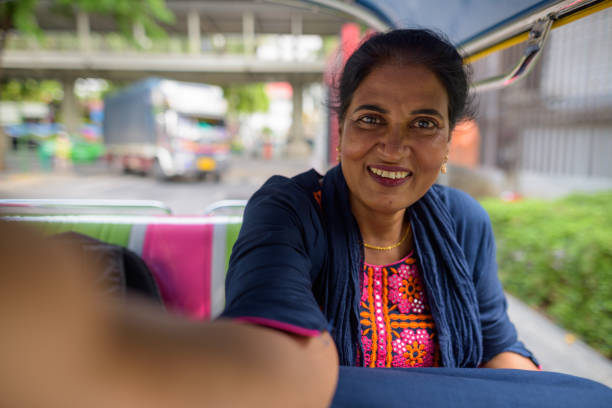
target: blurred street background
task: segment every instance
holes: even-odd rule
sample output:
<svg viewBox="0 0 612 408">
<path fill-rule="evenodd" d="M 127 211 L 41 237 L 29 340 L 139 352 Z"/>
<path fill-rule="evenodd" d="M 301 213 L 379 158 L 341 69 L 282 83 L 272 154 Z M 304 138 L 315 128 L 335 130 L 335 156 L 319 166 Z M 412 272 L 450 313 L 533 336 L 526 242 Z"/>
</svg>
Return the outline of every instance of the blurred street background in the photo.
<svg viewBox="0 0 612 408">
<path fill-rule="evenodd" d="M 327 103 L 334 97 L 333 82 L 340 67 L 369 29 L 364 22 L 307 2 L 238 0 L 227 1 L 143 0 L 126 7 L 122 0 L 99 2 L 92 0 L 19 0 L 0 3 L 0 198 L 109 199 L 143 199 L 164 201 L 176 215 L 201 214 L 208 204 L 227 199 L 247 199 L 272 174 L 291 176 L 313 167 L 322 172 L 336 163 L 337 119 Z M 612 8 L 552 31 L 544 54 L 526 79 L 510 87 L 476 95 L 477 117 L 459 124 L 452 137 L 449 172 L 440 182 L 465 190 L 481 201 L 491 216 L 497 239 L 500 276 L 509 295 L 510 314 L 524 342 L 537 354 L 544 369 L 578 375 L 612 385 L 612 65 Z M 518 59 L 525 45 L 519 44 L 473 63 L 475 79 L 497 74 Z"/>
</svg>

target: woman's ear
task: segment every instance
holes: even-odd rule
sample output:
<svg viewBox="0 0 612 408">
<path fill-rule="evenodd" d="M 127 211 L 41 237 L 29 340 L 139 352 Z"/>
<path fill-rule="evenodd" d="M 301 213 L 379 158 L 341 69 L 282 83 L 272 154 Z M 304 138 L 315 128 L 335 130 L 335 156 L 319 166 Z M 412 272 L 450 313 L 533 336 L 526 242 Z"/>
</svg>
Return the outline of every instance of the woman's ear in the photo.
<svg viewBox="0 0 612 408">
<path fill-rule="evenodd" d="M 342 138 L 342 132 L 343 128 L 342 123 L 339 123 L 338 128 L 338 143 L 336 147 L 335 146 L 336 154 L 336 158 L 338 163 L 340 163 L 341 150 Z"/>
</svg>

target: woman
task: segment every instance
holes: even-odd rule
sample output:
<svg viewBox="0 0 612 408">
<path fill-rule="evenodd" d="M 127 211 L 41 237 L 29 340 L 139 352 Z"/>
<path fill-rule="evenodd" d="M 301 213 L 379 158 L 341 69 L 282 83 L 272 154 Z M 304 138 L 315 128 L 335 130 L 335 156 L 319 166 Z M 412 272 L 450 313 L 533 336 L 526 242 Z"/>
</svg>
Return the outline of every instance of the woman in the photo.
<svg viewBox="0 0 612 408">
<path fill-rule="evenodd" d="M 463 63 L 455 48 L 428 30 L 398 30 L 372 36 L 348 59 L 339 84 L 339 165 L 322 177 L 313 171 L 288 179 L 274 176 L 252 197 L 246 208 L 242 230 L 233 249 L 227 281 L 227 307 L 223 317 L 236 318 L 306 336 L 329 328 L 337 346 L 341 364 L 380 367 L 444 366 L 537 369 L 530 352 L 517 341 L 515 330 L 506 313 L 505 299 L 496 274 L 494 240 L 486 212 L 473 200 L 459 191 L 434 185 L 440 171 L 445 172 L 451 132 L 456 123 L 467 113 L 469 82 Z"/>
</svg>

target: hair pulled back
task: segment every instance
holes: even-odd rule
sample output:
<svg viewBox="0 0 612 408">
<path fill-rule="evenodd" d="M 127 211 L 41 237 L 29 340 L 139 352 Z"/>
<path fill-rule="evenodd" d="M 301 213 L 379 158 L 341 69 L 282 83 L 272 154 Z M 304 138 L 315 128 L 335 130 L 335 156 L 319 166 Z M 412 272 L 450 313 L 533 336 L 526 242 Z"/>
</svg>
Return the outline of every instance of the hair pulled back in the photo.
<svg viewBox="0 0 612 408">
<path fill-rule="evenodd" d="M 345 64 L 338 87 L 337 98 L 335 109 L 341 122 L 345 119 L 346 113 L 355 91 L 368 74 L 372 72 L 376 67 L 389 63 L 402 64 L 422 64 L 436 75 L 443 85 L 448 95 L 448 112 L 451 131 L 459 120 L 471 114 L 469 91 L 470 83 L 470 73 L 469 68 L 463 64 L 462 58 L 454 46 L 444 37 L 430 30 L 424 29 L 399 29 L 383 33 L 376 33 L 369 37 L 350 57 Z"/>
</svg>

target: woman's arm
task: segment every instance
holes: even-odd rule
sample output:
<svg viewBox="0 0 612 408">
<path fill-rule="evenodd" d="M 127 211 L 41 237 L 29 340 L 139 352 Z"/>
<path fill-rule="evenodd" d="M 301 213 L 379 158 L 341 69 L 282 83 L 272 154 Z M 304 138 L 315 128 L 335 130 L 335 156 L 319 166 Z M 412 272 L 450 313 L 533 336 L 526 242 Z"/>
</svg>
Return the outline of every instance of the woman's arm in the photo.
<svg viewBox="0 0 612 408">
<path fill-rule="evenodd" d="M 445 189 L 448 205 L 456 224 L 456 232 L 458 241 L 463 249 L 467 261 L 472 271 L 479 307 L 482 332 L 484 367 L 502 368 L 538 369 L 531 353 L 518 339 L 516 330 L 507 313 L 507 305 L 505 295 L 497 273 L 496 246 L 491 224 L 488 214 L 475 200 L 464 193 L 451 189 Z"/>
<path fill-rule="evenodd" d="M 333 341 L 327 332 L 315 337 L 301 337 L 263 327 L 226 321 L 218 321 L 207 324 L 198 324 L 169 316 L 161 317 L 146 307 L 131 307 L 123 314 L 114 349 L 111 356 L 116 363 L 116 370 L 111 374 L 110 383 L 115 382 L 132 400 L 126 407 L 142 406 L 153 407 L 186 406 L 201 407 L 203 403 L 213 406 L 280 406 L 324 407 L 329 405 L 335 388 L 338 369 L 337 355 Z M 117 372 L 122 373 L 120 379 L 114 378 Z"/>
<path fill-rule="evenodd" d="M 512 352 L 503 352 L 498 354 L 486 363 L 481 366 L 487 368 L 499 368 L 514 369 L 531 370 L 536 371 L 540 369 L 533 363 L 531 359 Z"/>
<path fill-rule="evenodd" d="M 115 305 L 95 295 L 83 260 L 63 244 L 52 243 L 18 226 L 0 222 L 0 323 L 2 330 L 0 341 L 0 406 L 57 407 L 126 407 L 279 406 L 328 406 L 336 386 L 338 368 L 337 355 L 333 341 L 327 333 L 311 338 L 298 337 L 270 329 L 227 321 L 203 324 L 164 314 L 144 304 Z"/>
</svg>

